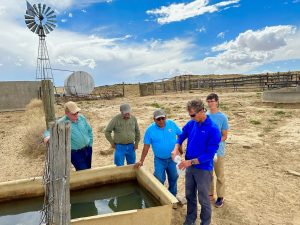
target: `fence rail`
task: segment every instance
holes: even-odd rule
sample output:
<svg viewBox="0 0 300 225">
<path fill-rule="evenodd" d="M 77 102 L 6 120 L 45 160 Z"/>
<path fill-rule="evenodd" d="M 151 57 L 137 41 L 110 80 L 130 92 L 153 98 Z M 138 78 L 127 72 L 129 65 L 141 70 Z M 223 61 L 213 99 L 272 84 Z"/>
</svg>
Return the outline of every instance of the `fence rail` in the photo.
<svg viewBox="0 0 300 225">
<path fill-rule="evenodd" d="M 286 87 L 292 87 L 300 85 L 300 71 L 293 71 L 295 72 L 273 73 L 262 74 L 252 75 L 244 75 L 240 77 L 230 78 L 206 78 L 202 79 L 191 75 L 177 77 L 173 79 L 165 80 L 160 81 L 162 82 L 140 83 L 139 86 L 140 96 L 145 96 L 152 95 L 169 92 L 173 92 L 195 90 L 209 90 L 213 91 L 216 89 L 227 89 L 235 91 L 252 89 L 255 90 L 265 90 Z"/>
</svg>

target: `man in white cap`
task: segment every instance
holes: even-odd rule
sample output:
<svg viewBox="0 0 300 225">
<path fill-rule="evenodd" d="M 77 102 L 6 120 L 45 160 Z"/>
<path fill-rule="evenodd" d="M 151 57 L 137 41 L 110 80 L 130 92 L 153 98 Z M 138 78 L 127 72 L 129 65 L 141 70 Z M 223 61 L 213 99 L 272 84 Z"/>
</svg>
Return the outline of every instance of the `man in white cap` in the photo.
<svg viewBox="0 0 300 225">
<path fill-rule="evenodd" d="M 140 140 L 140 132 L 136 117 L 131 114 L 131 108 L 129 104 L 125 103 L 120 105 L 120 111 L 121 113 L 117 115 L 110 121 L 105 130 L 105 135 L 106 139 L 110 142 L 111 146 L 115 149 L 114 160 L 115 165 L 120 166 L 124 166 L 125 157 L 127 164 L 134 164 L 136 160 L 136 155 L 135 150 L 138 149 L 138 144 Z M 115 134 L 112 138 L 112 131 Z"/>
<path fill-rule="evenodd" d="M 164 110 L 158 109 L 153 113 L 153 118 L 154 122 L 147 128 L 144 137 L 144 145 L 140 161 L 134 166 L 138 168 L 143 165 L 145 159 L 151 144 L 154 155 L 154 175 L 163 185 L 166 179 L 166 173 L 168 177 L 169 190 L 175 197 L 177 193 L 177 183 L 178 175 L 175 162 L 171 159 L 171 153 L 176 145 L 177 138 L 182 132 L 180 128 L 176 124 L 174 121 L 167 119 Z"/>
<path fill-rule="evenodd" d="M 65 115 L 56 122 L 62 122 L 71 121 L 71 161 L 77 172 L 79 170 L 90 169 L 91 167 L 92 154 L 93 136 L 93 132 L 91 127 L 86 118 L 81 114 L 79 114 L 80 109 L 75 102 L 70 101 L 65 104 Z M 44 142 L 46 143 L 49 141 L 50 135 L 49 131 L 44 132 Z"/>
</svg>

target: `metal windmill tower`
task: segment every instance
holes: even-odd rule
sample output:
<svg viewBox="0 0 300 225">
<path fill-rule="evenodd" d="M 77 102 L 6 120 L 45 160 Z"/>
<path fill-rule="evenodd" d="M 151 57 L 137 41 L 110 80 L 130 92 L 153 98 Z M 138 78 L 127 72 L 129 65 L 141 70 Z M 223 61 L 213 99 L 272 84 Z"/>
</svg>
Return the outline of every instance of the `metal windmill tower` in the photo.
<svg viewBox="0 0 300 225">
<path fill-rule="evenodd" d="M 36 78 L 41 80 L 41 95 L 43 102 L 46 124 L 48 129 L 51 121 L 55 121 L 54 95 L 52 70 L 49 57 L 45 39 L 46 35 L 52 31 L 56 26 L 56 15 L 54 14 L 54 10 L 44 4 L 31 5 L 27 0 L 27 8 L 25 16 L 25 22 L 28 28 L 34 33 L 38 34 L 39 38 L 38 55 L 37 59 Z"/>
<path fill-rule="evenodd" d="M 44 4 L 35 4 L 31 5 L 27 0 L 27 8 L 25 16 L 25 22 L 27 26 L 31 31 L 39 36 L 38 56 L 37 58 L 36 79 L 45 80 L 52 80 L 53 83 L 53 78 L 51 66 L 46 43 L 45 38 L 46 34 L 50 33 L 56 26 L 56 15 L 54 14 L 54 10 Z"/>
</svg>

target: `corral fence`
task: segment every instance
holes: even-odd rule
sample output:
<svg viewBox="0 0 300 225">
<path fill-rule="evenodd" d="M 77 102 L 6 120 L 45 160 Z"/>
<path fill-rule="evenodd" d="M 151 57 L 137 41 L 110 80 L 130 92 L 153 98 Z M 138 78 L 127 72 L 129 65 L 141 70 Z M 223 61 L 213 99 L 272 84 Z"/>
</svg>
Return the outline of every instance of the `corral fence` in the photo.
<svg viewBox="0 0 300 225">
<path fill-rule="evenodd" d="M 271 73 L 252 75 L 241 75 L 240 77 L 228 78 L 199 78 L 199 76 L 191 75 L 186 75 L 160 81 L 161 82 L 139 83 L 140 96 L 145 96 L 158 94 L 162 93 L 173 92 L 178 92 L 196 90 L 209 90 L 214 91 L 219 89 L 226 90 L 238 91 L 247 90 L 266 90 L 287 87 L 294 87 L 300 84 L 300 71 L 296 71 L 292 72 L 285 72 Z"/>
</svg>

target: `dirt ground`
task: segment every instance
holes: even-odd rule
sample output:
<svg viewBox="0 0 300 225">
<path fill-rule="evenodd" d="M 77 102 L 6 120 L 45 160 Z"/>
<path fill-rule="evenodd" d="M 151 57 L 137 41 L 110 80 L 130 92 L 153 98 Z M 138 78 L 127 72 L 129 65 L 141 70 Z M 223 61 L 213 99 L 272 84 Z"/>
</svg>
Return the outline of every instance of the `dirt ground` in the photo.
<svg viewBox="0 0 300 225">
<path fill-rule="evenodd" d="M 225 170 L 226 176 L 226 193 L 224 206 L 218 209 L 213 207 L 212 225 L 226 225 L 257 224 L 269 225 L 273 224 L 284 225 L 300 224 L 300 177 L 287 173 L 288 169 L 300 173 L 300 104 L 274 104 L 261 102 L 261 92 L 217 92 L 220 97 L 220 110 L 228 114 L 230 127 L 229 137 L 227 141 Z M 181 127 L 187 122 L 189 118 L 185 108 L 187 101 L 196 98 L 204 99 L 209 92 L 194 92 L 176 93 L 145 97 L 131 96 L 109 100 L 78 102 L 83 114 L 87 116 L 94 130 L 94 149 L 92 167 L 98 167 L 113 164 L 113 155 L 109 145 L 104 136 L 104 128 L 112 117 L 119 112 L 119 103 L 126 102 L 131 104 L 141 129 L 142 137 L 146 128 L 152 121 L 152 114 L 156 107 L 163 107 L 168 114 L 168 118 L 172 119 Z M 43 174 L 44 158 L 42 153 L 29 154 L 24 149 L 24 143 L 28 136 L 28 118 L 23 110 L 18 112 L 6 112 L 0 113 L 0 149 L 1 153 L 0 162 L 0 182 L 38 176 Z M 181 225 L 184 220 L 186 206 L 178 208 L 174 213 L 173 225 Z M 146 158 L 145 166 L 148 170 L 153 171 L 153 156 L 152 151 Z M 178 183 L 179 195 L 184 195 L 184 176 L 180 176 Z M 57 116 L 63 115 L 62 106 L 57 106 Z M 137 154 L 137 159 L 141 158 L 142 142 L 141 141 Z"/>
</svg>

